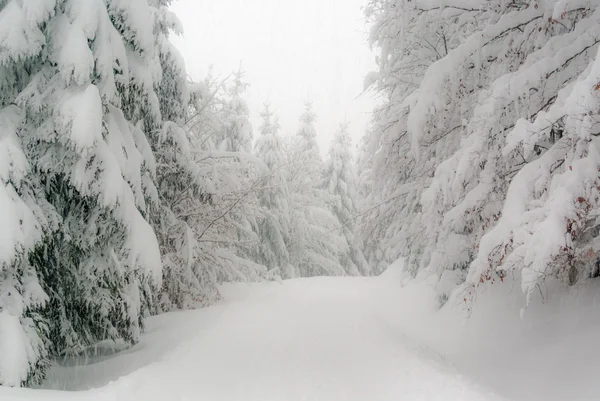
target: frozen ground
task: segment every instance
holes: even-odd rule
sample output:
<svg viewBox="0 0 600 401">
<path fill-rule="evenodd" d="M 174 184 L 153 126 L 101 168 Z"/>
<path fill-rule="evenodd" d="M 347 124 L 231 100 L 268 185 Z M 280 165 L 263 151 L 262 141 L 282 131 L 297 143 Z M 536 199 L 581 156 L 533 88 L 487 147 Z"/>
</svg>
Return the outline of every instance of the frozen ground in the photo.
<svg viewBox="0 0 600 401">
<path fill-rule="evenodd" d="M 425 284 L 400 288 L 399 277 L 393 271 L 380 278 L 318 278 L 250 286 L 240 285 L 224 287 L 224 304 L 203 310 L 170 314 L 151 319 L 148 332 L 138 346 L 112 355 L 104 350 L 105 355 L 66 363 L 53 369 L 44 390 L 20 390 L 0 388 L 0 400 L 5 401 L 111 400 L 176 401 L 266 401 L 323 400 L 398 401 L 441 400 L 445 401 L 540 400 L 593 400 L 600 392 L 597 376 L 600 357 L 594 346 L 600 332 L 595 324 L 580 325 L 578 330 L 561 331 L 562 323 L 534 310 L 521 321 L 515 305 L 495 305 L 498 315 L 490 318 L 476 313 L 467 321 L 453 307 L 434 314 L 435 305 Z M 482 311 L 495 297 L 491 292 L 481 299 Z M 541 309 L 549 311 L 552 304 Z M 562 301 L 562 308 L 570 303 Z"/>
</svg>

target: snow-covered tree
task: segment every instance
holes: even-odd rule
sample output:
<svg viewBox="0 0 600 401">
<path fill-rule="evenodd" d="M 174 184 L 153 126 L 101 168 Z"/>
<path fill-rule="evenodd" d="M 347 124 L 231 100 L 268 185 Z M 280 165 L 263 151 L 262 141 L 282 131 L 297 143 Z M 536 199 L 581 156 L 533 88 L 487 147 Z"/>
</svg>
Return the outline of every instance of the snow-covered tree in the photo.
<svg viewBox="0 0 600 401">
<path fill-rule="evenodd" d="M 428 263 L 436 237 L 423 228 L 439 226 L 438 213 L 423 212 L 422 195 L 428 187 L 436 167 L 458 147 L 462 120 L 468 113 L 468 108 L 462 107 L 469 100 L 448 102 L 448 114 L 431 115 L 438 120 L 428 125 L 426 140 L 415 143 L 409 123 L 409 116 L 422 92 L 419 88 L 430 66 L 432 71 L 461 43 L 464 36 L 485 20 L 482 9 L 457 4 L 442 6 L 393 0 L 371 1 L 365 11 L 372 24 L 371 37 L 372 44 L 380 49 L 378 59 L 380 71 L 370 76 L 387 97 L 387 101 L 376 111 L 372 130 L 364 142 L 360 163 L 361 185 L 368 185 L 366 208 L 370 211 L 362 221 L 366 256 L 378 271 L 400 256 L 406 257 L 408 267 L 414 274 Z M 463 89 L 469 82 L 463 84 L 460 76 L 450 84 Z M 469 69 L 455 71 L 456 76 Z"/>
<path fill-rule="evenodd" d="M 159 305 L 160 310 L 188 308 L 203 306 L 214 302 L 220 297 L 215 284 L 225 281 L 257 281 L 266 279 L 266 268 L 256 263 L 254 258 L 258 242 L 253 224 L 259 214 L 257 195 L 261 183 L 255 173 L 261 163 L 244 150 L 235 151 L 225 148 L 218 148 L 215 143 L 224 143 L 220 139 L 224 130 L 224 99 L 228 96 L 223 90 L 227 82 L 220 82 L 209 75 L 202 83 L 190 83 L 190 101 L 185 117 L 185 129 L 189 146 L 189 156 L 175 158 L 179 164 L 166 163 L 171 169 L 166 182 L 168 191 L 161 197 L 162 205 L 169 206 L 162 213 L 163 228 L 156 231 L 165 233 L 163 258 L 165 273 L 163 289 L 160 294 Z"/>
<path fill-rule="evenodd" d="M 241 68 L 234 72 L 232 82 L 226 85 L 227 89 L 221 107 L 220 117 L 222 129 L 221 140 L 218 150 L 228 152 L 226 157 L 222 158 L 221 162 L 233 169 L 229 169 L 230 181 L 248 184 L 261 182 L 256 160 L 250 159 L 253 134 L 253 129 L 249 119 L 249 109 L 243 95 L 249 85 L 243 80 L 245 75 Z M 257 219 L 259 212 L 257 193 L 253 192 L 245 195 L 243 201 L 238 203 L 225 218 L 237 227 L 237 244 L 235 251 L 239 257 L 260 262 L 259 252 L 260 240 L 258 232 Z"/>
<path fill-rule="evenodd" d="M 270 269 L 278 269 L 283 278 L 294 277 L 293 268 L 289 263 L 289 254 L 286 246 L 290 241 L 290 227 L 288 202 L 289 196 L 286 177 L 285 160 L 279 131 L 280 127 L 277 119 L 267 103 L 261 113 L 262 123 L 260 127 L 260 135 L 255 146 L 257 155 L 266 166 L 264 183 L 259 195 L 259 201 L 262 208 L 262 215 L 258 221 L 258 233 L 260 240 L 259 261 Z"/>
<path fill-rule="evenodd" d="M 474 117 L 467 128 L 468 135 L 456 157 L 458 168 L 453 184 L 463 181 L 465 189 L 453 206 L 453 220 L 466 213 L 481 211 L 484 221 L 479 233 L 481 237 L 467 276 L 467 284 L 475 285 L 514 274 L 520 278 L 522 288 L 529 298 L 546 279 L 559 278 L 571 286 L 579 280 L 597 276 L 598 254 L 596 213 L 597 207 L 597 178 L 598 164 L 596 143 L 598 106 L 598 12 L 596 3 L 580 7 L 572 3 L 552 2 L 542 11 L 535 7 L 530 12 L 522 9 L 524 32 L 514 32 L 514 41 L 525 43 L 522 56 L 506 58 L 513 64 L 492 83 L 484 94 L 490 96 L 490 100 L 481 99 L 475 106 Z M 493 215 L 480 204 L 491 201 L 497 204 L 497 212 Z M 479 168 L 465 174 L 466 159 L 474 160 Z M 477 123 L 476 117 L 490 116 L 488 121 Z M 498 29 L 506 29 L 507 20 L 498 22 Z M 477 157 L 481 151 L 488 154 L 487 161 Z M 488 138 L 481 135 L 481 129 L 489 131 Z"/>
<path fill-rule="evenodd" d="M 321 158 L 316 138 L 316 130 L 314 124 L 316 116 L 310 103 L 306 103 L 305 110 L 300 119 L 300 128 L 288 146 L 286 167 L 287 165 L 288 188 L 290 195 L 289 209 L 290 213 L 290 232 L 291 242 L 288 246 L 290 261 L 297 275 L 303 277 L 322 275 L 345 275 L 346 272 L 340 263 L 341 255 L 346 255 L 349 251 L 345 238 L 340 233 L 341 222 L 330 212 L 330 205 L 333 201 L 328 191 L 323 188 L 324 174 L 324 164 Z"/>
<path fill-rule="evenodd" d="M 154 101 L 146 102 L 143 107 L 132 111 L 141 117 L 149 133 L 151 149 L 156 159 L 156 197 L 148 214 L 159 240 L 163 265 L 163 283 L 158 293 L 156 306 L 158 311 L 195 308 L 213 303 L 219 299 L 216 282 L 264 277 L 263 268 L 250 261 L 242 251 L 252 247 L 245 245 L 244 234 L 254 235 L 247 222 L 252 220 L 253 214 L 248 212 L 250 203 L 234 199 L 250 181 L 250 159 L 246 148 L 251 137 L 251 127 L 247 119 L 247 108 L 241 96 L 246 86 L 238 75 L 229 93 L 222 93 L 228 82 L 215 83 L 209 75 L 203 84 L 186 82 L 185 66 L 181 57 L 169 40 L 170 33 L 181 31 L 178 20 L 167 8 L 169 1 L 153 1 L 154 24 L 153 33 L 160 63 L 160 79 L 154 86 L 160 119 L 153 118 L 156 111 L 149 107 Z M 219 140 L 230 135 L 234 140 Z M 137 88 L 144 98 L 143 88 Z M 219 148 L 215 148 L 215 141 L 219 141 Z"/>
<path fill-rule="evenodd" d="M 522 280 L 524 291 L 529 295 L 545 278 L 563 276 L 567 282 L 595 274 L 594 225 L 586 213 L 594 209 L 592 177 L 578 175 L 559 207 L 555 195 L 566 187 L 558 181 L 571 172 L 576 160 L 590 162 L 594 138 L 593 124 L 595 87 L 591 82 L 585 91 L 580 82 L 594 80 L 592 72 L 598 44 L 596 3 L 583 5 L 575 2 L 521 3 L 498 1 L 481 4 L 389 1 L 372 1 L 367 11 L 373 22 L 372 41 L 381 49 L 380 70 L 374 77 L 389 99 L 377 114 L 369 146 L 372 156 L 363 158 L 370 178 L 361 179 L 384 195 L 368 201 L 375 209 L 363 226 L 369 247 L 392 250 L 377 256 L 389 262 L 399 256 L 407 257 L 409 269 L 414 273 L 432 274 L 439 278 L 440 299 L 445 299 L 466 280 L 469 287 L 489 281 L 502 281 L 509 271 Z M 576 224 L 589 228 L 582 241 Z M 554 242 L 540 240 L 547 235 L 555 238 Z M 580 122 L 567 128 L 569 119 Z M 552 224 L 556 227 L 553 235 L 547 226 Z M 472 288 L 464 293 L 477 294 Z M 413 46 L 418 42 L 427 42 L 422 46 Z"/>
<path fill-rule="evenodd" d="M 252 125 L 249 120 L 249 109 L 247 104 L 243 97 L 248 85 L 244 80 L 245 73 L 240 69 L 233 74 L 233 81 L 229 86 L 227 93 L 227 97 L 224 102 L 222 115 L 223 132 L 222 141 L 218 148 L 232 152 L 250 152 L 252 143 L 253 135 Z"/>
<path fill-rule="evenodd" d="M 161 120 L 145 120 L 150 133 L 151 148 L 156 160 L 156 176 L 157 198 L 150 213 L 150 218 L 159 240 L 163 265 L 163 280 L 156 304 L 158 311 L 167 311 L 173 309 L 191 308 L 207 304 L 215 299 L 214 281 L 203 271 L 203 267 L 198 261 L 199 246 L 196 242 L 190 222 L 185 216 L 191 203 L 207 203 L 210 198 L 209 186 L 203 176 L 198 172 L 185 125 L 191 108 L 191 99 L 184 62 L 179 53 L 169 41 L 169 34 L 181 32 L 179 21 L 166 7 L 171 2 L 155 1 L 154 18 L 154 39 L 160 61 L 161 79 L 155 84 L 154 89 L 157 94 Z"/>
<path fill-rule="evenodd" d="M 62 355 L 79 351 L 91 344 L 104 339 L 135 341 L 140 333 L 143 317 L 151 297 L 151 283 L 160 284 L 162 272 L 159 247 L 153 230 L 146 220 L 158 199 L 156 187 L 156 158 L 152 151 L 153 135 L 163 126 L 158 91 L 167 69 L 163 59 L 166 41 L 160 41 L 161 29 L 152 29 L 172 17 L 166 11 L 166 2 L 78 1 L 23 2 L 19 0 L 8 0 L 0 10 L 0 88 L 3 119 L 2 134 L 11 145 L 9 152 L 13 161 L 3 170 L 4 188 L 10 191 L 13 205 L 27 205 L 31 214 L 21 207 L 20 227 L 30 233 L 25 243 L 16 237 L 6 240 L 7 257 L 2 261 L 11 265 L 11 270 L 3 270 L 1 298 L 14 297 L 10 308 L 3 308 L 3 319 L 21 325 L 2 332 L 13 338 L 12 343 L 6 343 L 7 337 L 0 338 L 0 348 L 10 347 L 16 358 L 8 369 L 3 369 L 0 384 L 16 385 L 38 381 L 43 375 L 46 354 Z"/>
<path fill-rule="evenodd" d="M 369 275 L 370 269 L 362 252 L 362 244 L 359 237 L 355 235 L 356 226 L 355 221 L 358 216 L 356 195 L 356 181 L 351 150 L 351 140 L 348 130 L 348 123 L 340 124 L 339 130 L 335 135 L 330 147 L 325 174 L 325 185 L 330 194 L 334 197 L 332 207 L 332 211 L 341 224 L 340 230 L 346 240 L 349 252 L 341 257 L 340 262 L 347 273 L 353 275 Z"/>
<path fill-rule="evenodd" d="M 361 221 L 361 230 L 364 243 L 364 253 L 375 272 L 380 272 L 401 255 L 407 257 L 407 266 L 417 271 L 427 241 L 422 229 L 420 196 L 428 184 L 438 160 L 427 153 L 446 149 L 448 137 L 432 142 L 432 149 L 422 145 L 423 156 L 419 161 L 411 150 L 412 140 L 407 128 L 407 116 L 426 70 L 433 63 L 446 55 L 462 36 L 449 34 L 454 21 L 464 13 L 459 7 L 430 7 L 424 4 L 399 0 L 371 0 L 365 9 L 367 18 L 371 25 L 370 44 L 380 50 L 377 59 L 379 71 L 369 75 L 365 81 L 366 86 L 372 85 L 385 96 L 385 102 L 375 110 L 372 127 L 361 145 L 359 164 L 361 191 L 365 194 L 364 207 L 368 212 Z"/>
<path fill-rule="evenodd" d="M 51 227 L 51 222 L 47 220 L 44 211 L 37 206 L 36 200 L 39 189 L 27 178 L 31 167 L 23 149 L 19 134 L 23 121 L 22 111 L 15 105 L 6 104 L 10 101 L 5 94 L 11 94 L 11 88 L 0 80 L 0 227 L 0 298 L 0 352 L 3 356 L 0 360 L 0 385 L 18 386 L 24 383 L 38 382 L 42 376 L 38 372 L 46 368 L 48 351 L 45 345 L 48 339 L 45 323 L 40 311 L 49 299 L 40 284 L 39 277 L 27 256 L 40 242 Z M 6 78 L 6 66 L 0 64 L 0 77 Z"/>
</svg>

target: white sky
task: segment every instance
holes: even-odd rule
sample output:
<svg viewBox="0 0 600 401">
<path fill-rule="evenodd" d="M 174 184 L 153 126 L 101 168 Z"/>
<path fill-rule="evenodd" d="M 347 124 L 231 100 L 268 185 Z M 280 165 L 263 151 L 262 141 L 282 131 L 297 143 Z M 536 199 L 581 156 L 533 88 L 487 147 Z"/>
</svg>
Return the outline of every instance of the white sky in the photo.
<svg viewBox="0 0 600 401">
<path fill-rule="evenodd" d="M 189 75 L 197 79 L 203 78 L 212 63 L 215 72 L 224 77 L 238 68 L 240 61 L 246 73 L 246 79 L 251 85 L 246 95 L 256 136 L 260 120 L 258 116 L 264 102 L 269 100 L 279 115 L 283 133 L 296 133 L 298 126 L 298 119 L 303 110 L 304 101 L 309 95 L 318 114 L 317 129 L 322 153 L 326 153 L 330 141 L 340 122 L 348 119 L 355 146 L 363 135 L 374 105 L 373 97 L 369 94 L 361 95 L 365 75 L 375 68 L 374 57 L 366 44 L 366 29 L 361 7 L 366 0 L 177 0 L 171 8 L 183 22 L 184 36 L 172 39 L 185 58 Z"/>
</svg>

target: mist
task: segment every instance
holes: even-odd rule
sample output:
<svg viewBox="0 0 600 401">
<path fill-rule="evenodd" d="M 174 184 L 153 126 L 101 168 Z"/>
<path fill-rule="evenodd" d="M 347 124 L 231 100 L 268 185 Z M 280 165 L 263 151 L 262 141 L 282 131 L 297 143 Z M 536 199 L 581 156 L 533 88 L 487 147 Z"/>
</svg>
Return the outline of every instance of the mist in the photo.
<svg viewBox="0 0 600 401">
<path fill-rule="evenodd" d="M 256 130 L 260 123 L 259 113 L 264 103 L 268 101 L 279 116 L 283 134 L 294 134 L 298 129 L 298 122 L 305 100 L 311 100 L 318 118 L 316 124 L 319 145 L 322 153 L 326 152 L 339 124 L 347 120 L 355 147 L 364 134 L 373 109 L 374 98 L 371 92 L 363 93 L 363 83 L 365 75 L 376 68 L 374 57 L 367 43 L 367 29 L 362 9 L 364 0 L 313 0 L 299 1 L 261 0 L 257 1 L 227 0 L 200 2 L 193 0 L 179 0 L 173 4 L 172 9 L 182 21 L 185 33 L 172 39 L 184 57 L 188 74 L 195 79 L 203 79 L 212 64 L 214 74 L 224 78 L 241 65 L 251 86 L 245 96 L 249 105 L 252 122 Z"/>
</svg>

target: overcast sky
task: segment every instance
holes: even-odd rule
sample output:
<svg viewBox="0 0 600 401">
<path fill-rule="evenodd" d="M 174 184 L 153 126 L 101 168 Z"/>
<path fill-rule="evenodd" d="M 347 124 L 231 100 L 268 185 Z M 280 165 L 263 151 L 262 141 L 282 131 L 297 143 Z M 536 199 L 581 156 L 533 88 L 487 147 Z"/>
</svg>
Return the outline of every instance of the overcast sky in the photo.
<svg viewBox="0 0 600 401">
<path fill-rule="evenodd" d="M 184 37 L 172 39 L 184 56 L 189 74 L 196 79 L 204 77 L 209 65 L 213 65 L 215 71 L 225 77 L 241 63 L 251 86 L 246 96 L 251 110 L 251 116 L 257 136 L 260 109 L 265 101 L 270 101 L 279 116 L 284 133 L 296 133 L 304 100 L 310 97 L 318 114 L 317 127 L 320 145 L 324 154 L 339 123 L 346 119 L 350 122 L 350 130 L 356 145 L 364 133 L 373 105 L 372 94 L 361 95 L 365 74 L 374 69 L 374 58 L 367 45 L 365 24 L 361 9 L 365 0 L 176 0 L 172 8 L 184 24 Z"/>
</svg>

